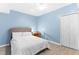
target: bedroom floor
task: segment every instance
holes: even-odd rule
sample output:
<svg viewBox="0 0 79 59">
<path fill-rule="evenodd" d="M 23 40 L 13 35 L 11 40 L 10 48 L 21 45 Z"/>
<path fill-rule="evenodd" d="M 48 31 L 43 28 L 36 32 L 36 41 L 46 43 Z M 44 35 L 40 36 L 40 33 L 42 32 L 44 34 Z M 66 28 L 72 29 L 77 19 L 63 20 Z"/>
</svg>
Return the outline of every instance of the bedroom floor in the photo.
<svg viewBox="0 0 79 59">
<path fill-rule="evenodd" d="M 56 45 L 51 43 L 49 43 L 49 49 L 47 49 L 39 53 L 38 55 L 79 55 L 79 51 L 77 50 L 76 50 L 69 48 L 61 46 Z M 11 51 L 10 52 L 10 47 L 8 46 L 6 47 L 0 48 L 0 55 L 10 55 Z"/>
</svg>

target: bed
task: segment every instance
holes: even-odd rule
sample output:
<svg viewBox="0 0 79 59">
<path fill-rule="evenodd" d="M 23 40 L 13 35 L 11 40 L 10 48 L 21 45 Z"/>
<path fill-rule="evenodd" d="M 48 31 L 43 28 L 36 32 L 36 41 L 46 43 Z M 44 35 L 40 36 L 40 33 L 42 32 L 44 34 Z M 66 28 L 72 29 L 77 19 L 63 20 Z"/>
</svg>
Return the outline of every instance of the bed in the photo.
<svg viewBox="0 0 79 59">
<path fill-rule="evenodd" d="M 12 28 L 11 30 L 12 34 L 11 47 L 11 54 L 14 55 L 34 55 L 43 50 L 47 48 L 48 48 L 48 44 L 47 40 L 37 37 L 33 36 L 31 32 L 31 28 Z"/>
</svg>

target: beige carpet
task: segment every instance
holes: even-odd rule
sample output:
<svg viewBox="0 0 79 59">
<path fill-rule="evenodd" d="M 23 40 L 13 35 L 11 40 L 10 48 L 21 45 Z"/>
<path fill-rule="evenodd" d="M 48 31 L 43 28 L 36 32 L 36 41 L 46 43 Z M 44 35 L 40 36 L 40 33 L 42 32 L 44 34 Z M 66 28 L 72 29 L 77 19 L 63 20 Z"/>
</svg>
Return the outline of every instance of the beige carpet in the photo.
<svg viewBox="0 0 79 59">
<path fill-rule="evenodd" d="M 79 55 L 79 51 L 77 50 L 71 49 L 66 47 L 60 46 L 50 43 L 49 44 L 49 49 L 47 49 L 39 53 L 38 55 Z M 10 52 L 11 48 L 8 46 L 6 47 L 4 47 L 0 48 L 0 55 L 10 55 L 11 51 Z"/>
<path fill-rule="evenodd" d="M 79 51 L 74 49 L 68 48 L 63 46 L 59 46 L 54 44 L 49 43 L 49 49 L 44 51 L 38 55 L 79 55 Z"/>
<path fill-rule="evenodd" d="M 0 47 L 0 55 L 10 55 L 11 54 L 11 50 L 10 46 L 6 46 L 8 47 Z"/>
</svg>

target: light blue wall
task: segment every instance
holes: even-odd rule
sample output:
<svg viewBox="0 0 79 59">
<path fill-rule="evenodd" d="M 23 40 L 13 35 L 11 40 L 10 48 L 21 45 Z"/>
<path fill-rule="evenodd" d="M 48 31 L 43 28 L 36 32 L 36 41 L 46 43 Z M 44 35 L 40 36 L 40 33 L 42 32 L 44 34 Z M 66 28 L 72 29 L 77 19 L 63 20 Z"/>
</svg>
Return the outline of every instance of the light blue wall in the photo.
<svg viewBox="0 0 79 59">
<path fill-rule="evenodd" d="M 8 14 L 0 13 L 0 45 L 2 45 L 8 42 L 9 42 L 9 34 L 8 29 L 11 23 L 9 21 L 9 16 L 8 18 L 9 15 Z"/>
<path fill-rule="evenodd" d="M 77 7 L 76 4 L 70 4 L 70 5 L 64 7 L 54 11 L 47 14 L 43 15 L 39 17 L 39 20 L 38 20 L 38 29 L 42 34 L 44 38 L 49 39 L 59 43 L 60 42 L 60 19 L 59 18 L 61 16 L 72 12 L 72 11 L 76 11 L 77 10 Z M 73 10 L 71 11 L 71 10 Z"/>
<path fill-rule="evenodd" d="M 36 22 L 37 17 L 35 16 L 30 15 L 19 12 L 15 11 L 10 11 L 10 16 L 12 24 L 12 27 L 31 27 L 33 31 L 34 31 L 38 30 L 36 29 L 36 25 L 37 21 Z"/>
<path fill-rule="evenodd" d="M 34 30 L 32 31 L 36 31 L 36 24 L 37 22 L 36 21 L 37 17 L 25 14 L 24 14 L 20 12 L 14 11 L 10 11 L 10 14 L 8 14 L 0 13 L 0 45 L 2 45 L 6 44 L 10 42 L 10 34 L 11 34 L 9 30 L 10 28 L 17 27 L 30 27 Z"/>
</svg>

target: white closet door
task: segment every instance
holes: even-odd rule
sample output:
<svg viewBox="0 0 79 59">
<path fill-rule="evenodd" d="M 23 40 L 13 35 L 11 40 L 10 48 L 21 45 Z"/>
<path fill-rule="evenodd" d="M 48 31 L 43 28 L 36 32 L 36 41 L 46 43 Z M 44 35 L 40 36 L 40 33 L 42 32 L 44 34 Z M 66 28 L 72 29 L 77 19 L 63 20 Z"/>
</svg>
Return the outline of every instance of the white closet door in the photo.
<svg viewBox="0 0 79 59">
<path fill-rule="evenodd" d="M 70 35 L 70 42 L 69 45 L 70 43 L 70 48 L 75 48 L 75 50 L 77 46 L 76 45 L 77 38 L 78 32 L 78 14 L 74 14 L 67 16 L 71 18 L 69 18 L 70 26 L 70 33 L 69 31 Z"/>
<path fill-rule="evenodd" d="M 74 35 L 73 34 L 74 38 L 73 38 L 75 43 L 75 47 L 74 48 L 79 50 L 79 14 L 78 13 L 73 15 L 75 17 L 72 17 L 73 18 L 73 22 L 75 23 L 72 26 L 74 26 L 74 30 L 72 31 L 74 33 Z M 75 30 L 75 31 L 74 30 Z M 74 31 L 74 32 L 73 31 Z"/>
<path fill-rule="evenodd" d="M 68 20 L 69 17 L 67 16 L 65 16 L 61 18 L 60 28 L 61 26 L 60 30 L 62 31 L 60 31 L 61 33 L 60 37 L 61 35 L 61 44 L 67 47 L 69 47 L 70 34 L 69 31 L 70 33 L 70 24 Z"/>
<path fill-rule="evenodd" d="M 78 31 L 79 33 L 78 26 L 79 28 L 78 23 L 78 14 L 71 14 L 73 15 L 69 15 L 67 16 L 61 17 L 61 27 L 60 25 L 61 29 L 60 28 L 61 32 L 61 44 L 68 47 L 73 48 L 78 48 L 78 38 L 79 40 L 78 36 L 79 38 Z"/>
</svg>

